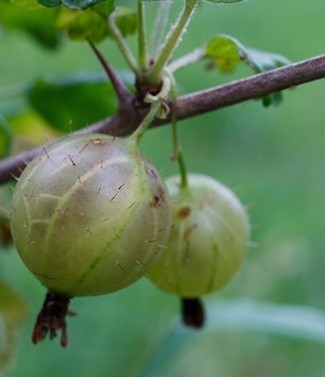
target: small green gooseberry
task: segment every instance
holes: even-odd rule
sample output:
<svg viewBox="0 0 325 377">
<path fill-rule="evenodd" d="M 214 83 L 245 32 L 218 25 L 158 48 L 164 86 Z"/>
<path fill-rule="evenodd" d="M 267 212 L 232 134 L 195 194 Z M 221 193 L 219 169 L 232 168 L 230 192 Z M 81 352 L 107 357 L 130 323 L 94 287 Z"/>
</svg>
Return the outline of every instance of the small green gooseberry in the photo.
<svg viewBox="0 0 325 377">
<path fill-rule="evenodd" d="M 168 194 L 164 183 L 155 167 L 140 153 L 137 143 L 131 142 L 129 138 L 116 138 L 109 136 L 91 134 L 67 137 L 54 144 L 31 162 L 23 172 L 14 190 L 12 203 L 11 224 L 14 242 L 22 259 L 31 272 L 53 293 L 68 297 L 105 294 L 125 287 L 142 277 L 158 258 L 167 241 L 171 224 L 171 214 Z"/>
<path fill-rule="evenodd" d="M 212 178 L 204 175 L 196 174 L 188 174 L 188 187 L 180 188 L 180 177 L 170 177 L 166 182 L 172 202 L 173 224 L 167 247 L 163 252 L 157 263 L 149 271 L 148 276 L 158 287 L 167 292 L 184 298 L 195 299 L 209 292 L 219 289 L 234 276 L 242 262 L 247 250 L 250 230 L 248 217 L 245 208 L 231 190 Z"/>
</svg>

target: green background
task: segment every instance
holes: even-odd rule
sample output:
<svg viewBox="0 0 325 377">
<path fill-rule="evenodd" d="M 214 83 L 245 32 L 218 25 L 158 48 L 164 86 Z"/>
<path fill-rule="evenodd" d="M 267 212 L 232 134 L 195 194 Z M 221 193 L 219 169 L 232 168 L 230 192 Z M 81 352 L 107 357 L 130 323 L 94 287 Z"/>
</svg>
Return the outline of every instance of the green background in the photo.
<svg viewBox="0 0 325 377">
<path fill-rule="evenodd" d="M 122 291 L 102 297 L 73 299 L 71 306 L 79 315 L 68 320 L 70 341 L 67 349 L 61 349 L 57 339 L 51 342 L 47 340 L 36 346 L 30 344 L 31 330 L 45 291 L 23 265 L 13 248 L 0 253 L 0 275 L 25 298 L 28 305 L 28 317 L 17 334 L 17 349 L 9 376 L 16 377 L 60 376 L 187 377 L 284 377 L 323 376 L 325 368 L 324 326 L 325 290 L 325 234 L 324 229 L 325 193 L 325 86 L 323 80 L 287 90 L 281 107 L 264 108 L 259 101 L 252 101 L 180 122 L 180 136 L 189 170 L 209 174 L 234 189 L 243 202 L 248 204 L 252 227 L 252 244 L 245 262 L 236 277 L 223 289 L 204 298 L 208 318 L 207 329 L 202 332 L 188 332 L 179 325 L 178 299 L 161 292 L 144 279 Z M 176 55 L 188 52 L 220 33 L 231 34 L 246 45 L 282 54 L 295 62 L 324 53 L 324 22 L 325 4 L 323 0 L 296 1 L 292 0 L 251 0 L 240 4 L 226 5 L 205 4 L 198 11 Z M 100 70 L 99 65 L 86 43 L 65 41 L 62 49 L 52 51 L 44 49 L 23 33 L 13 31 L 0 34 L 0 94 L 40 77 L 84 71 Z M 152 130 L 145 135 L 141 147 L 165 177 L 177 172 L 177 168 L 170 158 L 172 151 L 170 126 Z M 251 74 L 244 66 L 233 74 L 224 76 L 216 71 L 207 72 L 203 63 L 185 69 L 177 74 L 180 93 L 206 88 Z M 107 58 L 122 70 L 127 69 L 112 42 L 105 42 L 99 46 Z M 154 10 L 155 4 L 148 4 L 148 13 Z M 130 38 L 130 43 L 135 46 L 135 38 Z"/>
</svg>

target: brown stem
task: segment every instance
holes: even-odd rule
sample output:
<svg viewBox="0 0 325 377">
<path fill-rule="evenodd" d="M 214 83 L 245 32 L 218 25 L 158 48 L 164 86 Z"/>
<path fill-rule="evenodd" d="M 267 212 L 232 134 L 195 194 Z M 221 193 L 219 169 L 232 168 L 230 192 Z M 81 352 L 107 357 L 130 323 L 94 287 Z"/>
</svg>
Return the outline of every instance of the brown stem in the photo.
<svg viewBox="0 0 325 377">
<path fill-rule="evenodd" d="M 185 95 L 178 98 L 176 106 L 177 119 L 184 119 L 205 113 L 211 111 L 223 108 L 249 100 L 263 97 L 267 95 L 295 86 L 316 80 L 321 79 L 325 77 L 325 55 L 321 55 L 310 59 L 233 82 L 213 88 Z M 138 106 L 137 101 L 131 97 L 123 105 L 117 113 L 113 117 L 108 118 L 89 126 L 78 132 L 87 133 L 92 132 L 113 134 L 117 136 L 124 136 L 133 132 L 146 114 L 143 108 Z M 12 175 L 18 176 L 27 163 L 44 149 L 42 148 L 38 148 L 21 153 L 20 155 L 6 158 L 0 161 L 0 184 L 12 179 Z M 157 120 L 152 127 L 163 125 L 170 122 L 170 116 L 163 120 Z"/>
<path fill-rule="evenodd" d="M 200 91 L 180 97 L 177 103 L 177 115 L 178 119 L 183 119 L 211 111 L 223 108 L 249 100 L 254 99 L 258 99 L 270 94 L 281 91 L 288 88 L 316 80 L 325 78 L 325 55 L 317 57 L 262 73 L 217 87 Z"/>
</svg>

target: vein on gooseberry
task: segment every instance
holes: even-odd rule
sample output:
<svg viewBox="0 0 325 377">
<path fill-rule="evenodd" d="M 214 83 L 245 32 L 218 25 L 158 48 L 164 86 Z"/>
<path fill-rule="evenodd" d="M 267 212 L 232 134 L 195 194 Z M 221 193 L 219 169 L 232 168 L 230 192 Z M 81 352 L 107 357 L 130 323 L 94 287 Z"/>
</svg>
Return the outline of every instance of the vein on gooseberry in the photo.
<svg viewBox="0 0 325 377">
<path fill-rule="evenodd" d="M 118 162 L 119 164 L 127 161 L 126 157 L 119 157 L 112 160 L 108 160 L 102 161 L 94 166 L 91 169 L 80 176 L 80 180 L 78 179 L 63 196 L 59 199 L 58 204 L 52 217 L 51 222 L 46 234 L 44 244 L 45 249 L 49 247 L 49 243 L 55 226 L 60 216 L 60 212 L 63 208 L 67 201 L 80 187 L 80 181 L 85 182 L 96 172 L 108 166 Z M 47 253 L 43 253 L 43 257 L 42 264 L 44 266 L 46 262 L 47 257 Z"/>
</svg>

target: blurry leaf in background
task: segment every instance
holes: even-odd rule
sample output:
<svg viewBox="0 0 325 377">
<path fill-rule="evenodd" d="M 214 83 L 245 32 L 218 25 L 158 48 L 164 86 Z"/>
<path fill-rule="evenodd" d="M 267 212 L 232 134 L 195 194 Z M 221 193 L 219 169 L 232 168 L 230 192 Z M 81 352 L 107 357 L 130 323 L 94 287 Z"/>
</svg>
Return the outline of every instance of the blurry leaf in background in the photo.
<svg viewBox="0 0 325 377">
<path fill-rule="evenodd" d="M 7 369 L 15 350 L 15 336 L 16 328 L 26 319 L 27 313 L 27 307 L 22 297 L 4 282 L 0 280 L 0 373 Z"/>
<path fill-rule="evenodd" d="M 108 34 L 107 20 L 104 16 L 97 12 L 93 11 L 92 8 L 85 11 L 76 11 L 61 7 L 58 11 L 55 21 L 55 26 L 59 29 L 66 30 L 68 34 L 71 39 L 79 40 L 83 40 L 89 38 L 94 42 L 98 42 L 104 39 Z"/>
<path fill-rule="evenodd" d="M 74 10 L 63 7 L 59 7 L 55 22 L 55 26 L 61 30 L 66 30 L 71 39 L 80 40 L 89 39 L 93 42 L 99 42 L 111 35 L 110 34 L 107 23 L 109 15 L 114 11 L 114 4 L 109 2 L 104 2 L 85 10 Z M 135 11 L 129 8 L 123 7 L 117 7 L 115 21 L 122 35 L 125 36 L 132 34 L 136 31 L 137 25 L 137 16 Z"/>
<path fill-rule="evenodd" d="M 60 134 L 41 116 L 37 112 L 33 110 L 27 109 L 25 112 L 15 115 L 9 118 L 10 124 L 13 131 L 15 135 L 12 142 L 10 151 L 12 156 L 26 150 L 47 142 L 53 139 L 58 137 Z"/>
<path fill-rule="evenodd" d="M 175 355 L 182 347 L 204 335 L 218 331 L 230 330 L 232 331 L 241 330 L 245 330 L 296 338 L 302 340 L 316 342 L 321 345 L 325 344 L 325 313 L 318 309 L 309 307 L 303 307 L 265 303 L 261 303 L 251 300 L 240 299 L 227 302 L 220 302 L 213 305 L 209 306 L 208 321 L 206 327 L 201 331 L 196 331 L 190 330 L 181 325 L 176 325 L 160 344 L 152 355 L 143 369 L 136 377 L 155 377 L 157 372 L 157 364 L 161 368 L 172 362 Z"/>
<path fill-rule="evenodd" d="M 88 73 L 83 74 L 82 73 L 62 78 L 50 79 L 40 79 L 29 88 L 27 95 L 31 106 L 52 126 L 57 130 L 64 133 L 81 128 L 89 124 L 100 120 L 114 113 L 117 108 L 117 101 L 114 90 L 108 81 L 105 75 Z"/>
<path fill-rule="evenodd" d="M 0 114 L 0 158 L 5 156 L 7 155 L 10 148 L 11 143 L 13 135 L 12 131 L 6 119 Z"/>
<path fill-rule="evenodd" d="M 40 7 L 35 1 L 18 1 L 12 2 L 8 0 L 0 0 L 0 24 L 6 29 L 17 29 L 26 32 L 42 45 L 49 48 L 54 48 L 58 46 L 61 38 L 59 33 L 53 27 L 49 27 L 49 25 L 53 25 L 55 16 L 55 10 Z"/>
<path fill-rule="evenodd" d="M 15 291 L 4 282 L 0 280 L 0 312 L 6 323 L 9 328 L 13 328 L 21 324 L 25 319 L 27 315 L 27 307 L 23 298 Z"/>
<path fill-rule="evenodd" d="M 2 376 L 2 372 L 3 372 L 8 360 L 7 353 L 7 330 L 5 322 L 3 317 L 1 314 L 1 310 L 0 312 L 0 376 Z"/>
</svg>

